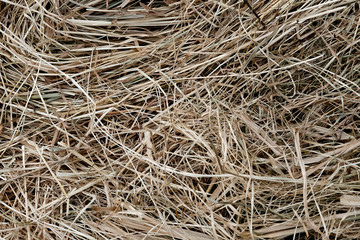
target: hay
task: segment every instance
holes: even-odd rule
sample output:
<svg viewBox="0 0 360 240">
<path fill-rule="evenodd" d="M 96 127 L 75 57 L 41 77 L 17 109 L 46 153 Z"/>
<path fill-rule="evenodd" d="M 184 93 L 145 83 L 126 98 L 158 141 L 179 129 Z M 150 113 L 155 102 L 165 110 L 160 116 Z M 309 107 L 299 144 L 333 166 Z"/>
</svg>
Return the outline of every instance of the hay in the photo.
<svg viewBox="0 0 360 240">
<path fill-rule="evenodd" d="M 2 239 L 260 239 L 270 238 L 358 239 L 360 230 L 359 214 L 360 106 L 360 3 L 352 0 L 269 1 L 199 0 L 188 1 L 164 0 L 139 1 L 135 0 L 0 0 L 0 7 L 0 211 L 0 235 Z"/>
</svg>

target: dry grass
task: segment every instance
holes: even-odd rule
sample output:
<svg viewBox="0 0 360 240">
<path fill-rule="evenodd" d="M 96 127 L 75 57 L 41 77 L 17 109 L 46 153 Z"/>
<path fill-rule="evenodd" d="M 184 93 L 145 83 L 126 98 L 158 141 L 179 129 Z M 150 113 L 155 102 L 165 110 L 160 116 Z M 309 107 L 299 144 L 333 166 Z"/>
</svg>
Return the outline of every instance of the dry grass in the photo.
<svg viewBox="0 0 360 240">
<path fill-rule="evenodd" d="M 0 239 L 215 239 L 305 239 L 359 239 L 360 225 L 360 116 L 360 3 L 352 0 L 302 1 L 169 0 L 0 0 Z"/>
</svg>

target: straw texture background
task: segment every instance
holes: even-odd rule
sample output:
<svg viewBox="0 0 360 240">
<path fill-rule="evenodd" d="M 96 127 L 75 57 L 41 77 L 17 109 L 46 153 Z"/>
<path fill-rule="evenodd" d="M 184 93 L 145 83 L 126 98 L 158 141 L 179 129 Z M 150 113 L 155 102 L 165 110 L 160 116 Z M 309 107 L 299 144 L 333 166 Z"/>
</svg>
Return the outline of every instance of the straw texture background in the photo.
<svg viewBox="0 0 360 240">
<path fill-rule="evenodd" d="M 268 1 L 202 0 L 0 0 L 0 239 L 179 239 L 196 240 L 255 239 L 360 239 L 360 181 L 359 177 L 360 153 L 360 2 L 351 0 Z"/>
</svg>

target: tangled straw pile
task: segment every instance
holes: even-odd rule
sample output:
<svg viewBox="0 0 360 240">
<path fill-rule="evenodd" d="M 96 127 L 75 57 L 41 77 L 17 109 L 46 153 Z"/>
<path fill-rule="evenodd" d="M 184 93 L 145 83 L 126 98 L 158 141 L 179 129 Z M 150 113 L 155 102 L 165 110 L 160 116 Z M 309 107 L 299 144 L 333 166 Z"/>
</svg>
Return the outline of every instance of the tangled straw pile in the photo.
<svg viewBox="0 0 360 240">
<path fill-rule="evenodd" d="M 150 0 L 0 0 L 0 7 L 0 220 L 0 236 L 4 239 L 176 239 L 200 240 L 288 238 L 337 239 L 359 239 L 360 225 L 360 172 L 360 3 L 356 0 L 301 1 L 289 0 L 254 1 L 218 0 Z"/>
</svg>

